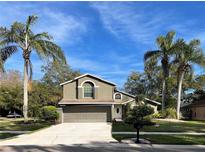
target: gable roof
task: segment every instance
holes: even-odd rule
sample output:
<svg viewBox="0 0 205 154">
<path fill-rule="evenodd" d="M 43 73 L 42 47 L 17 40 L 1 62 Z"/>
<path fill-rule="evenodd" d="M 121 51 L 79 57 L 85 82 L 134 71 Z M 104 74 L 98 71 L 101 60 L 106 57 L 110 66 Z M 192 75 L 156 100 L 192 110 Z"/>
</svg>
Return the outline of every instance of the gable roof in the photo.
<svg viewBox="0 0 205 154">
<path fill-rule="evenodd" d="M 153 103 L 157 105 L 161 105 L 161 103 L 154 100 L 148 99 L 149 98 L 144 98 L 144 99 Z"/>
<path fill-rule="evenodd" d="M 129 96 L 133 98 L 136 98 L 136 96 L 130 94 L 123 91 L 115 90 L 116 91 L 125 95 Z"/>
<path fill-rule="evenodd" d="M 61 86 L 72 82 L 78 79 L 82 78 L 86 76 L 90 76 L 99 80 L 107 83 L 112 85 L 116 86 L 116 84 L 112 82 L 105 80 L 97 76 L 87 73 L 82 75 L 81 75 L 77 77 L 72 80 L 67 81 L 60 84 Z"/>
</svg>

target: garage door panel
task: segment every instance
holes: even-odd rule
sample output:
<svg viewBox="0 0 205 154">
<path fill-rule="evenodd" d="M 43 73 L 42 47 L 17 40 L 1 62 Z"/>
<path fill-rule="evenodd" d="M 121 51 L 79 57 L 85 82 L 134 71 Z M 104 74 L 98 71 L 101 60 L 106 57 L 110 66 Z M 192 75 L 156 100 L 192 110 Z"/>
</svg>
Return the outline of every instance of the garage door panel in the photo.
<svg viewBox="0 0 205 154">
<path fill-rule="evenodd" d="M 73 106 L 69 106 L 64 108 L 64 122 L 105 122 L 110 121 L 111 112 L 110 111 L 110 107 L 108 106 L 85 106 L 75 105 Z"/>
</svg>

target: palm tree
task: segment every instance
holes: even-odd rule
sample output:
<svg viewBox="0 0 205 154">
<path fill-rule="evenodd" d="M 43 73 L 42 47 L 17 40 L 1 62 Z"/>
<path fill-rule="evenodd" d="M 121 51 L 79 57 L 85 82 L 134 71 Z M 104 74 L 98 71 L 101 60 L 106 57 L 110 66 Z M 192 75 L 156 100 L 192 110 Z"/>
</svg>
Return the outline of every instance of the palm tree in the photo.
<svg viewBox="0 0 205 154">
<path fill-rule="evenodd" d="M 0 31 L 0 36 L 1 40 L 5 43 L 9 43 L 13 45 L 15 45 L 20 49 L 22 50 L 22 53 L 24 61 L 24 99 L 23 112 L 25 120 L 26 121 L 27 121 L 28 115 L 28 86 L 32 78 L 32 65 L 30 57 L 32 51 L 35 51 L 41 59 L 43 59 L 55 61 L 63 63 L 67 63 L 62 50 L 61 49 L 61 48 L 51 41 L 52 37 L 45 32 L 36 34 L 31 29 L 32 25 L 34 25 L 37 20 L 37 16 L 32 15 L 28 17 L 26 23 L 24 23 L 16 22 L 12 24 L 10 29 L 5 28 L 1 28 Z"/>
<path fill-rule="evenodd" d="M 161 63 L 161 65 L 163 72 L 162 90 L 162 110 L 166 109 L 165 108 L 166 94 L 166 81 L 169 76 L 169 72 L 170 64 L 169 65 L 170 59 L 170 55 L 172 55 L 174 51 L 175 51 L 178 46 L 176 42 L 174 42 L 175 31 L 171 31 L 167 33 L 166 36 L 159 36 L 156 40 L 157 44 L 159 49 L 158 50 L 148 51 L 145 53 L 144 58 L 145 63 L 151 59 L 160 59 Z"/>
<path fill-rule="evenodd" d="M 182 44 L 181 49 L 176 52 L 176 56 L 175 61 L 177 62 L 178 68 L 178 75 L 179 77 L 178 82 L 178 86 L 177 103 L 177 119 L 181 118 L 180 117 L 180 113 L 181 97 L 183 80 L 185 75 L 185 73 L 189 72 L 193 72 L 193 68 L 192 68 L 194 64 L 196 64 L 200 66 L 205 66 L 205 57 L 201 48 L 200 47 L 200 40 L 194 39 L 195 40 L 191 40 L 187 45 L 184 40 L 181 40 L 182 43 L 183 41 L 183 46 Z"/>
</svg>

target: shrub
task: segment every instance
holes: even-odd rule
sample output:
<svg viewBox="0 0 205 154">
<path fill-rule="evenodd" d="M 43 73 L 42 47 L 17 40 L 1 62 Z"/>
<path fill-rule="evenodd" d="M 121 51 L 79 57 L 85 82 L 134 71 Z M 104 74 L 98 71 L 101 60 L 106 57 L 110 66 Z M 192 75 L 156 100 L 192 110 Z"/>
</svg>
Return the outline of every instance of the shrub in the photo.
<svg viewBox="0 0 205 154">
<path fill-rule="evenodd" d="M 150 116 L 153 118 L 163 118 L 161 114 L 162 113 L 154 113 L 154 114 Z"/>
<path fill-rule="evenodd" d="M 125 120 L 125 122 L 130 123 L 135 123 L 137 121 L 143 120 L 143 118 L 154 113 L 154 109 L 152 107 L 145 105 L 139 105 L 141 106 L 136 106 L 130 111 L 128 116 Z"/>
<path fill-rule="evenodd" d="M 176 109 L 172 108 L 168 108 L 166 109 L 162 112 L 160 113 L 161 115 L 161 117 L 171 119 L 176 119 L 177 115 L 176 117 Z"/>
<path fill-rule="evenodd" d="M 41 108 L 41 112 L 40 117 L 42 119 L 50 121 L 54 121 L 58 119 L 59 117 L 59 113 L 57 112 L 57 108 L 54 106 L 45 106 Z"/>
</svg>

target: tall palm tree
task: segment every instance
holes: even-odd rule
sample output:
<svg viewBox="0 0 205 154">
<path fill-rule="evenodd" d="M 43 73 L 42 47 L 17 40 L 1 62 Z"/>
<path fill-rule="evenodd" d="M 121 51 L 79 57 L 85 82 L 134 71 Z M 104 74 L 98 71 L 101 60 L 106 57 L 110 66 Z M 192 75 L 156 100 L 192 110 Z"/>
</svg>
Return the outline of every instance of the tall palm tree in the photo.
<svg viewBox="0 0 205 154">
<path fill-rule="evenodd" d="M 31 82 L 32 76 L 32 65 L 30 56 L 32 51 L 35 51 L 41 59 L 51 60 L 63 63 L 67 63 L 62 50 L 61 49 L 61 48 L 51 41 L 52 37 L 45 32 L 36 34 L 32 31 L 32 25 L 34 25 L 37 20 L 37 16 L 32 15 L 28 17 L 26 23 L 24 23 L 16 22 L 12 24 L 10 29 L 4 28 L 2 27 L 0 30 L 0 37 L 3 43 L 9 43 L 15 45 L 20 49 L 22 50 L 22 53 L 24 61 L 24 99 L 23 112 L 25 120 L 26 121 L 28 117 L 28 84 L 30 80 Z"/>
<path fill-rule="evenodd" d="M 156 43 L 157 43 L 159 49 L 157 50 L 147 51 L 144 56 L 144 59 L 145 63 L 152 58 L 157 59 L 159 59 L 161 61 L 161 65 L 163 72 L 162 90 L 162 110 L 166 109 L 165 108 L 166 94 L 166 81 L 169 75 L 169 71 L 170 63 L 169 65 L 170 59 L 170 55 L 172 55 L 174 51 L 175 51 L 177 47 L 177 43 L 174 40 L 175 32 L 173 31 L 171 31 L 167 33 L 166 36 L 160 36 L 156 39 Z"/>
<path fill-rule="evenodd" d="M 181 49 L 176 52 L 176 56 L 175 61 L 177 62 L 178 68 L 178 73 L 179 77 L 178 82 L 178 87 L 177 104 L 177 119 L 181 118 L 180 117 L 180 113 L 181 97 L 183 80 L 185 75 L 185 73 L 189 72 L 193 72 L 193 68 L 192 68 L 194 64 L 196 64 L 200 66 L 205 66 L 205 57 L 201 48 L 200 47 L 200 40 L 194 39 L 195 40 L 191 40 L 188 44 L 183 40 L 180 41 L 184 43 L 183 44 L 181 47 Z"/>
</svg>

